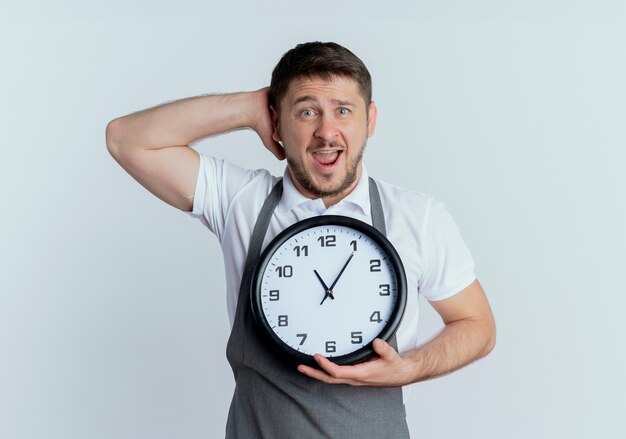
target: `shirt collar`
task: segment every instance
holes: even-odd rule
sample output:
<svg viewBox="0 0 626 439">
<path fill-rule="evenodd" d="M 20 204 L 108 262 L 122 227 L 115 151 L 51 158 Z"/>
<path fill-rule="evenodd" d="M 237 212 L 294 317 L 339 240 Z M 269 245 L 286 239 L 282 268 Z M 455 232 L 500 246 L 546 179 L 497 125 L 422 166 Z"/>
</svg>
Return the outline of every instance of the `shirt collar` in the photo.
<svg viewBox="0 0 626 439">
<path fill-rule="evenodd" d="M 277 208 L 278 213 L 286 213 L 300 206 L 313 210 L 318 210 L 321 215 L 326 209 L 321 198 L 313 199 L 307 198 L 297 190 L 291 178 L 288 168 L 285 168 L 283 179 L 283 193 Z M 365 165 L 361 162 L 361 176 L 357 185 L 351 193 L 331 208 L 339 207 L 344 203 L 354 205 L 361 209 L 364 214 L 368 215 L 370 211 L 369 188 L 369 180 L 367 171 Z"/>
</svg>

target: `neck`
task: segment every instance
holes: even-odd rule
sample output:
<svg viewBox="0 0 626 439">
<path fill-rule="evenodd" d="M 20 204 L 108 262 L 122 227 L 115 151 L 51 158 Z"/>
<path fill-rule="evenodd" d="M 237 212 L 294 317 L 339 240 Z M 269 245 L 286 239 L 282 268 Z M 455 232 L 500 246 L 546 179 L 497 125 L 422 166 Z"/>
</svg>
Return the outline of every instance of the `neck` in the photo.
<svg viewBox="0 0 626 439">
<path fill-rule="evenodd" d="M 326 208 L 328 208 L 338 203 L 352 192 L 358 184 L 362 176 L 362 164 L 359 163 L 354 181 L 346 188 L 338 194 L 322 195 L 321 196 L 308 190 L 295 178 L 290 168 L 288 167 L 290 177 L 297 190 L 305 197 L 311 199 L 316 199 L 321 198 Z"/>
</svg>

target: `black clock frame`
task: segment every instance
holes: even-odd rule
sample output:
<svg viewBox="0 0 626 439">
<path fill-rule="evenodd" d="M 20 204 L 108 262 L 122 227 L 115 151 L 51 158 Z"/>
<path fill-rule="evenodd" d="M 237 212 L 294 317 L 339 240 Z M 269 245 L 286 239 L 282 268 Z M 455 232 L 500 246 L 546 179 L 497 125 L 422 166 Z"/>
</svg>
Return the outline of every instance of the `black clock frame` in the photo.
<svg viewBox="0 0 626 439">
<path fill-rule="evenodd" d="M 402 320 L 406 306 L 407 298 L 407 287 L 406 276 L 403 264 L 396 250 L 388 239 L 376 229 L 368 224 L 353 218 L 337 215 L 325 215 L 314 217 L 300 221 L 280 232 L 269 244 L 262 254 L 255 268 L 250 289 L 250 299 L 252 314 L 258 328 L 263 339 L 282 357 L 295 364 L 318 366 L 312 356 L 296 350 L 284 343 L 272 330 L 262 310 L 261 296 L 262 276 L 271 258 L 279 247 L 292 236 L 310 228 L 321 226 L 341 226 L 351 228 L 365 234 L 383 249 L 390 261 L 397 280 L 397 299 L 389 320 L 377 337 L 388 342 L 395 334 Z M 329 358 L 335 363 L 341 365 L 352 365 L 368 360 L 376 355 L 371 341 L 357 350 L 347 354 Z"/>
</svg>

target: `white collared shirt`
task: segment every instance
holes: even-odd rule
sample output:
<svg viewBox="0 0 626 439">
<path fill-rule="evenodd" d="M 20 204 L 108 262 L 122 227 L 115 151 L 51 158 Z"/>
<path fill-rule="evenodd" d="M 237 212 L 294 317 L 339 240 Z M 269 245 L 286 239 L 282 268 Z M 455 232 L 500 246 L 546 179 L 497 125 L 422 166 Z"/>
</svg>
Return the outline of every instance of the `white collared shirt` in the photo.
<svg viewBox="0 0 626 439">
<path fill-rule="evenodd" d="M 404 318 L 396 335 L 400 353 L 413 349 L 417 345 L 418 293 L 430 301 L 446 299 L 461 291 L 475 280 L 473 260 L 451 216 L 440 202 L 434 201 L 431 196 L 406 190 L 377 180 L 386 222 L 387 235 L 402 259 L 407 274 L 408 299 Z M 239 289 L 248 247 L 258 213 L 278 178 L 270 175 L 266 170 L 245 170 L 229 162 L 202 155 L 191 216 L 199 219 L 218 237 L 223 251 L 226 274 L 228 316 L 233 326 Z M 372 224 L 370 209 L 368 174 L 363 164 L 361 177 L 356 187 L 349 195 L 333 206 L 326 208 L 322 199 L 308 199 L 296 189 L 286 168 L 283 179 L 283 195 L 271 219 L 265 238 L 263 248 L 280 232 L 296 222 L 318 215 L 344 215 Z"/>
</svg>

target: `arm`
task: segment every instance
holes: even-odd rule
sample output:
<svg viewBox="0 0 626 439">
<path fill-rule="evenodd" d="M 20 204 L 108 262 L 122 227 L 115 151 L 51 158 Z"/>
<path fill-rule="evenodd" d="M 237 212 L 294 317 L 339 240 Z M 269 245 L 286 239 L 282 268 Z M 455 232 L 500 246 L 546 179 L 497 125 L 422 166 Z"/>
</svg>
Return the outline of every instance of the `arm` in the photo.
<svg viewBox="0 0 626 439">
<path fill-rule="evenodd" d="M 283 148 L 272 137 L 273 130 L 268 99 L 268 88 L 253 92 L 194 97 L 165 104 L 115 119 L 109 123 L 106 129 L 106 141 L 108 150 L 118 163 L 134 178 L 156 196 L 171 205 L 185 211 L 191 211 L 193 206 L 193 197 L 199 164 L 199 157 L 196 151 L 187 146 L 192 142 L 201 138 L 243 128 L 251 128 L 257 132 L 265 146 L 279 159 L 284 158 Z"/>
<path fill-rule="evenodd" d="M 471 285 L 452 297 L 447 299 L 431 303 L 446 324 L 443 330 L 427 343 L 401 355 L 385 342 L 378 339 L 372 344 L 379 357 L 373 360 L 353 366 L 338 366 L 317 353 L 315 358 L 322 370 L 301 365 L 298 369 L 306 375 L 331 384 L 340 384 L 379 386 L 400 386 L 444 375 L 460 368 L 488 354 L 495 345 L 495 324 L 489 304 L 481 286 L 478 281 L 474 281 Z"/>
</svg>

